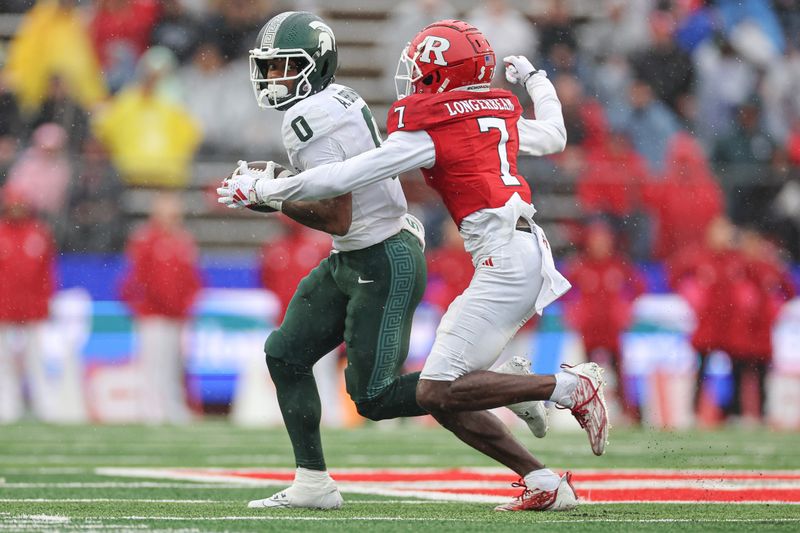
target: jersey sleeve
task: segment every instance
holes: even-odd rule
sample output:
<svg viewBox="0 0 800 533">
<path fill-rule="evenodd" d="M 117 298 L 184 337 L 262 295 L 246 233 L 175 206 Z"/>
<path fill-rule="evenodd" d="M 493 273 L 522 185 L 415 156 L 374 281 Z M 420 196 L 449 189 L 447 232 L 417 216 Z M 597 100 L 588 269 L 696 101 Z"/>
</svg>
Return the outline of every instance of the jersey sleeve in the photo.
<svg viewBox="0 0 800 533">
<path fill-rule="evenodd" d="M 533 75 L 526 84 L 526 89 L 534 104 L 536 119 L 530 120 L 521 118 L 518 123 L 519 142 L 520 151 L 536 157 L 563 151 L 566 145 L 566 129 L 564 123 L 561 106 L 554 87 L 550 81 L 543 75 Z"/>
<path fill-rule="evenodd" d="M 390 135 L 396 131 L 415 131 L 424 130 L 441 123 L 445 117 L 440 116 L 432 102 L 430 96 L 422 95 L 410 95 L 394 103 L 389 110 L 387 120 L 387 131 Z"/>
<path fill-rule="evenodd" d="M 297 200 L 314 200 L 335 197 L 411 170 L 432 165 L 436 157 L 434 143 L 428 134 L 423 131 L 416 132 L 394 132 L 380 147 L 369 150 L 347 160 L 323 165 L 312 168 L 293 177 L 276 180 L 257 180 L 256 190 L 259 197 L 264 200 L 292 201 Z"/>
</svg>

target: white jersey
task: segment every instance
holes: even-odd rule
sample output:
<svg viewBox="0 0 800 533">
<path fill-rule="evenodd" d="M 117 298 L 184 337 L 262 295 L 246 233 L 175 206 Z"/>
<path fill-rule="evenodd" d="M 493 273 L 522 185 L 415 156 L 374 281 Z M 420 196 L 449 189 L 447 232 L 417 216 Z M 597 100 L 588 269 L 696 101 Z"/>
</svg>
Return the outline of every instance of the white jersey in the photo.
<svg viewBox="0 0 800 533">
<path fill-rule="evenodd" d="M 332 84 L 320 92 L 300 101 L 285 112 L 282 127 L 282 135 L 291 165 L 300 172 L 328 163 L 344 161 L 379 146 L 381 141 L 373 116 L 364 100 L 353 89 L 337 84 Z M 352 220 L 349 232 L 343 236 L 333 236 L 334 249 L 340 251 L 360 250 L 385 240 L 403 229 L 407 205 L 399 180 L 394 178 L 363 186 L 352 191 Z"/>
</svg>

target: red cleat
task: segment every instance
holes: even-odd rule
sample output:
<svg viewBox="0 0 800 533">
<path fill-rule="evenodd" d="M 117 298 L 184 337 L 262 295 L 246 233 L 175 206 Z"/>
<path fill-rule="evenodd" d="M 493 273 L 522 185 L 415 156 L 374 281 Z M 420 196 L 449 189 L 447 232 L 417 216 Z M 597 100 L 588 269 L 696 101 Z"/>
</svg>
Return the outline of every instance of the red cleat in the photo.
<svg viewBox="0 0 800 533">
<path fill-rule="evenodd" d="M 608 414 L 603 393 L 605 382 L 603 378 L 603 368 L 595 363 L 585 363 L 575 366 L 561 365 L 565 372 L 575 375 L 579 381 L 577 387 L 570 397 L 573 405 L 569 409 L 580 425 L 587 432 L 592 452 L 598 456 L 603 455 L 607 443 L 610 426 L 608 419 Z M 565 405 L 556 407 L 567 408 Z"/>
<path fill-rule="evenodd" d="M 552 491 L 545 491 L 537 489 L 529 489 L 522 479 L 512 485 L 524 488 L 523 491 L 518 497 L 506 504 L 498 506 L 494 510 L 499 511 L 565 511 L 573 509 L 578 505 L 578 499 L 574 490 L 571 484 L 571 472 L 568 472 L 562 476 L 558 487 Z"/>
</svg>

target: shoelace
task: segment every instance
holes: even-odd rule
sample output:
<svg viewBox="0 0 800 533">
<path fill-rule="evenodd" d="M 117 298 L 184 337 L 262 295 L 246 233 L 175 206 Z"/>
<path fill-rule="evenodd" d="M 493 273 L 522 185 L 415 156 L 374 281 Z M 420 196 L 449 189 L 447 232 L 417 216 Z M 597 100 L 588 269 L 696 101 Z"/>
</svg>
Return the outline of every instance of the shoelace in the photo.
<svg viewBox="0 0 800 533">
<path fill-rule="evenodd" d="M 536 508 L 543 508 L 547 505 L 551 504 L 555 499 L 555 497 L 552 491 L 544 491 L 534 492 L 528 488 L 523 478 L 521 478 L 516 482 L 512 482 L 512 487 L 524 489 L 516 498 L 520 505 L 528 498 L 532 499 L 533 503 Z"/>
<path fill-rule="evenodd" d="M 556 404 L 556 409 L 570 409 L 571 413 L 576 417 L 580 426 L 585 429 L 585 427 L 588 422 L 588 410 L 585 406 L 597 397 L 599 390 L 590 380 L 587 380 L 592 390 L 592 394 L 580 404 L 569 408 Z M 565 369 L 570 368 L 574 368 L 574 366 L 563 363 L 559 366 Z M 581 382 L 586 378 L 580 377 Z"/>
<path fill-rule="evenodd" d="M 512 487 L 517 488 L 521 488 L 524 490 L 516 498 L 521 501 L 525 496 L 527 494 L 532 492 L 527 486 L 523 478 L 519 478 L 518 482 L 512 482 Z"/>
</svg>

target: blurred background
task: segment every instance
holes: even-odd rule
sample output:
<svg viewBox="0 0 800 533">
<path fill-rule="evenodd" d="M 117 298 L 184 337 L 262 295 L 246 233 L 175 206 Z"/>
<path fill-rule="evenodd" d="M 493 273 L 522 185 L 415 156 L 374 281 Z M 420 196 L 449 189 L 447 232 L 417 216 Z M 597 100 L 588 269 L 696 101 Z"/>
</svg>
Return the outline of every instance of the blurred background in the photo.
<svg viewBox="0 0 800 533">
<path fill-rule="evenodd" d="M 611 377 L 614 423 L 673 429 L 724 424 L 800 429 L 800 303 L 795 298 L 800 256 L 800 1 L 796 0 L 319 0 L 2 0 L 0 16 L 0 423 L 35 418 L 53 422 L 186 423 L 210 415 L 227 415 L 240 424 L 281 424 L 266 374 L 262 346 L 300 280 L 330 250 L 330 239 L 278 216 L 226 210 L 217 205 L 214 190 L 240 159 L 287 161 L 280 136 L 281 113 L 257 109 L 248 76 L 248 53 L 262 24 L 284 10 L 312 10 L 324 18 L 336 33 L 340 66 L 335 81 L 352 87 L 368 102 L 381 128 L 395 95 L 393 77 L 402 46 L 428 22 L 459 16 L 485 32 L 497 55 L 524 54 L 553 81 L 561 100 L 568 133 L 567 150 L 551 158 L 520 158 L 519 167 L 531 185 L 539 219 L 574 289 L 522 331 L 503 354 L 530 356 L 536 372 L 553 372 L 561 362 L 591 359 L 605 364 Z M 421 368 L 441 314 L 470 281 L 473 266 L 442 204 L 418 174 L 402 178 L 411 211 L 424 222 L 428 235 L 429 282 L 425 300 L 416 314 L 408 368 Z M 342 354 L 332 354 L 316 367 L 328 426 L 361 425 L 341 383 Z M 517 92 L 529 117 L 535 116 L 527 94 Z"/>
</svg>

